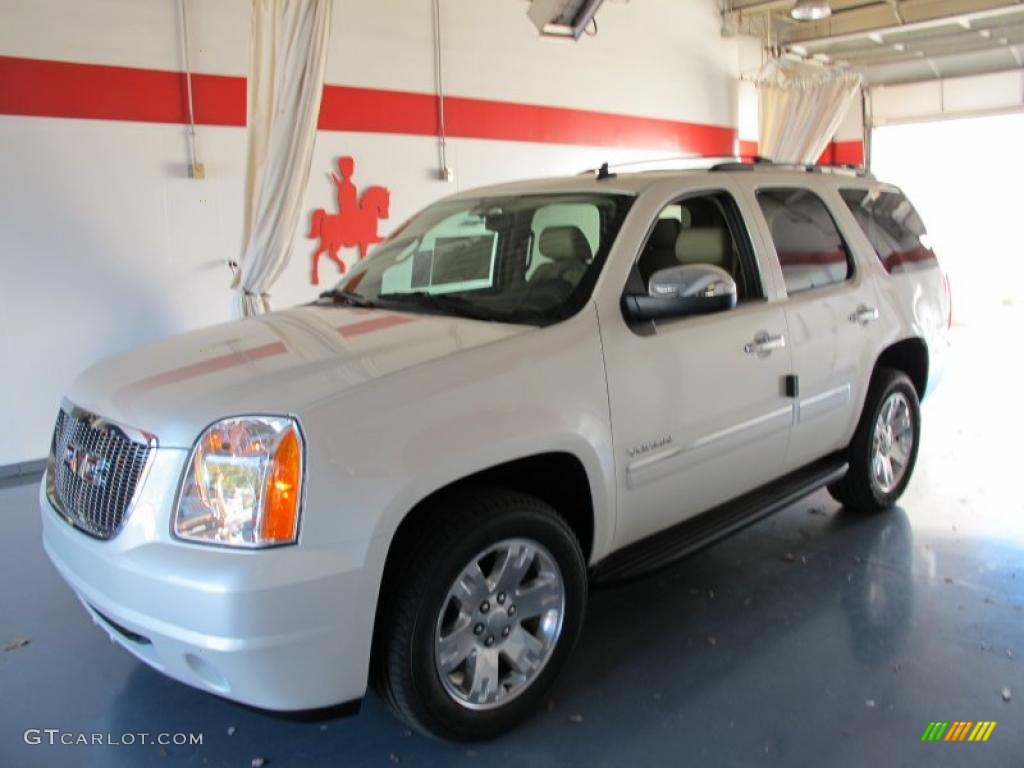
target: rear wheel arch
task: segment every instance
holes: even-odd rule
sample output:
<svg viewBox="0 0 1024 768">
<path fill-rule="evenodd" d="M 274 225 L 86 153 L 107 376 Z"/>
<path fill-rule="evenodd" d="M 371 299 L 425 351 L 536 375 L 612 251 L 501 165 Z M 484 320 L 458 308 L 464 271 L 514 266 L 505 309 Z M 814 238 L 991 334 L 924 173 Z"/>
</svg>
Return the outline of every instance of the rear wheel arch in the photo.
<svg viewBox="0 0 1024 768">
<path fill-rule="evenodd" d="M 919 400 L 923 400 L 927 387 L 929 372 L 929 355 L 926 343 L 920 337 L 911 337 L 892 344 L 883 350 L 878 357 L 875 363 L 873 374 L 881 369 L 891 369 L 905 373 L 910 379 L 917 393 Z"/>
</svg>

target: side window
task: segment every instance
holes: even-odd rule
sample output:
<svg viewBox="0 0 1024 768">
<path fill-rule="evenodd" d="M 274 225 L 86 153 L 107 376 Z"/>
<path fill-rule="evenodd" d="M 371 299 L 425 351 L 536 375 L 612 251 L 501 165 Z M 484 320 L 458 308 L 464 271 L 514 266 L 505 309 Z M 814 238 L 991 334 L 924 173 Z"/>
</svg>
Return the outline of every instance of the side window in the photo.
<svg viewBox="0 0 1024 768">
<path fill-rule="evenodd" d="M 787 291 L 790 295 L 843 282 L 853 275 L 852 265 L 847 248 L 825 203 L 815 194 L 805 189 L 787 188 L 783 189 L 762 189 L 757 192 L 757 200 L 768 224 L 780 263 Z"/>
<path fill-rule="evenodd" d="M 895 191 L 843 189 L 840 194 L 856 220 L 867 236 L 884 268 L 890 273 L 900 273 L 934 265 L 937 261 L 933 251 L 921 241 L 926 233 L 924 225 L 916 211 L 904 195 Z"/>
<path fill-rule="evenodd" d="M 659 270 L 685 264 L 709 264 L 722 268 L 732 276 L 737 285 L 739 301 L 763 297 L 749 240 L 741 225 L 741 215 L 732 197 L 724 192 L 685 198 L 662 208 L 636 263 L 635 273 L 631 278 L 630 289 L 644 290 L 653 274 Z"/>
</svg>

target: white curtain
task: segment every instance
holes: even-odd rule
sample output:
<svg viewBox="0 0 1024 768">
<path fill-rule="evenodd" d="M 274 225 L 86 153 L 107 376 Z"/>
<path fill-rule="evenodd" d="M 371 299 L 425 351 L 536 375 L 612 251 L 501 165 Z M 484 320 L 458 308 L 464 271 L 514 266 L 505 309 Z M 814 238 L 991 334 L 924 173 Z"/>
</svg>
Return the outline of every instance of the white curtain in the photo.
<svg viewBox="0 0 1024 768">
<path fill-rule="evenodd" d="M 862 85 L 861 75 L 846 70 L 772 59 L 765 65 L 757 80 L 759 103 L 759 154 L 776 162 L 807 164 L 815 163 L 828 145 Z"/>
<path fill-rule="evenodd" d="M 332 0 L 253 0 L 250 74 L 248 81 L 248 156 L 246 173 L 243 254 L 234 274 L 235 316 L 249 316 L 269 311 L 269 290 L 290 260 L 294 235 L 301 216 L 304 193 L 308 180 L 323 87 L 328 46 Z"/>
</svg>

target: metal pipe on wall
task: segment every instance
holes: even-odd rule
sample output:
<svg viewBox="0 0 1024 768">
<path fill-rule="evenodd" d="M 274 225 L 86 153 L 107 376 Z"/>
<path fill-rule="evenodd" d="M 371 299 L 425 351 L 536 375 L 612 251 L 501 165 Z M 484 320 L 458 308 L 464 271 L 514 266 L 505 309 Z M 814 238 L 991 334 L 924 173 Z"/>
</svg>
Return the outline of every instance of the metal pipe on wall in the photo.
<svg viewBox="0 0 1024 768">
<path fill-rule="evenodd" d="M 179 0 L 182 33 L 181 37 L 183 61 L 185 73 L 187 107 L 188 113 L 188 124 L 186 132 L 188 138 L 189 160 L 189 175 L 193 178 L 204 178 L 204 167 L 198 160 L 196 141 L 195 123 L 190 56 L 190 45 L 187 0 Z"/>
<path fill-rule="evenodd" d="M 447 160 L 446 128 L 445 121 L 443 67 L 441 45 L 440 0 L 433 0 L 432 6 L 435 88 L 437 99 L 439 166 L 438 176 L 443 181 L 451 181 L 453 175 Z"/>
</svg>

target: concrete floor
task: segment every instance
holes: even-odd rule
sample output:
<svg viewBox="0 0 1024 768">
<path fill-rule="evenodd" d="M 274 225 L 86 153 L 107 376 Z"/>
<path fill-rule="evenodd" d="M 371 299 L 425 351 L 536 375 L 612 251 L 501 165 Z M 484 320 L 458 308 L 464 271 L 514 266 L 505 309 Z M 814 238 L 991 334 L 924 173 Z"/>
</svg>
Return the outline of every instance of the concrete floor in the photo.
<svg viewBox="0 0 1024 768">
<path fill-rule="evenodd" d="M 1019 491 L 1021 417 L 1018 360 L 1000 343 L 1024 318 L 1020 307 L 999 310 L 991 327 L 958 328 L 953 369 L 925 410 L 925 435 L 917 473 L 901 507 L 884 516 L 862 517 L 845 513 L 821 492 L 721 545 L 631 585 L 594 592 L 581 642 L 551 695 L 547 709 L 506 738 L 474 746 L 444 744 L 411 734 L 371 695 L 357 717 L 304 724 L 252 711 L 163 678 L 114 645 L 91 622 L 41 552 L 34 483 L 0 486 L 0 585 L 0 645 L 22 635 L 30 645 L 0 653 L 0 766 L 247 765 L 260 756 L 274 766 L 316 764 L 446 766 L 517 762 L 534 766 L 745 765 L 1024 765 L 1021 708 L 1024 697 L 1024 498 Z M 202 747 L 25 746 L 23 730 L 49 727 L 78 732 L 202 732 Z M 989 743 L 920 743 L 919 738 L 930 720 L 998 720 Z"/>
</svg>

